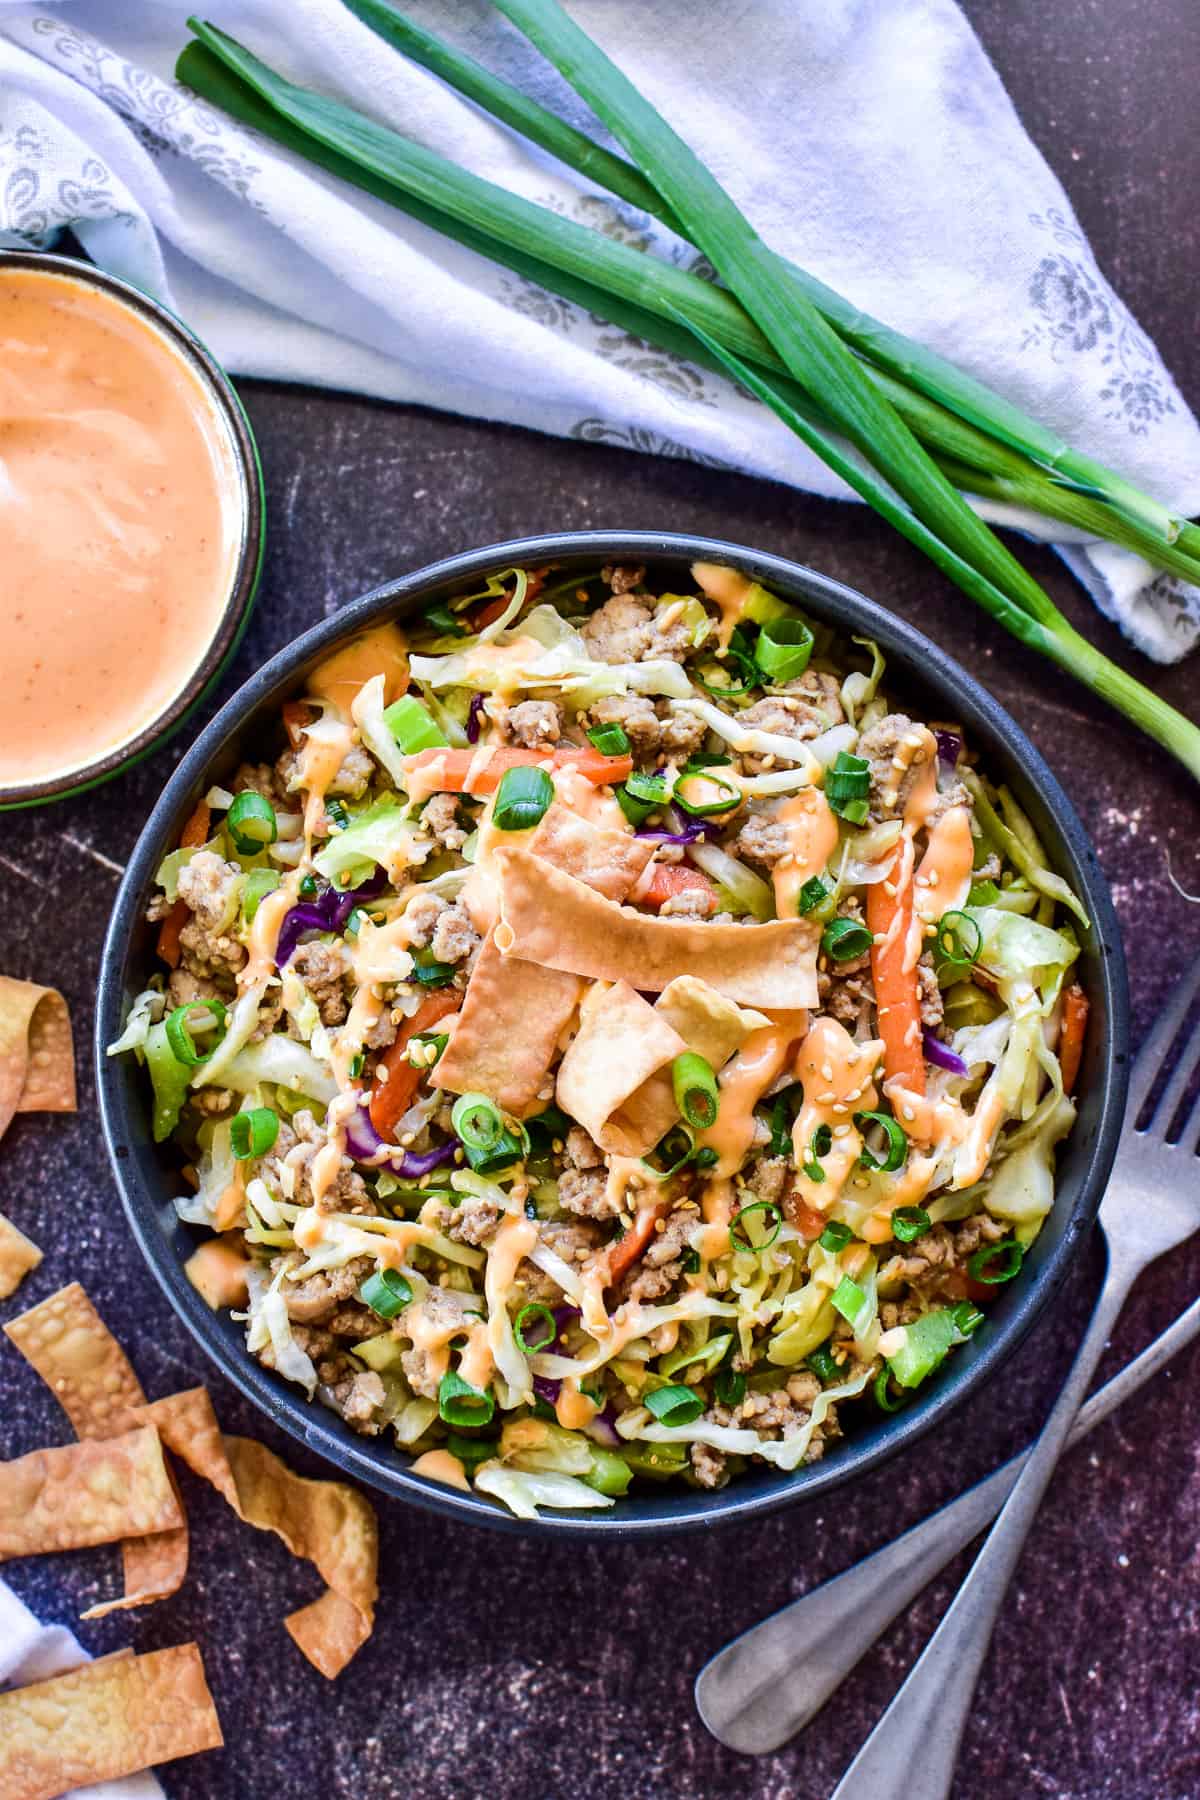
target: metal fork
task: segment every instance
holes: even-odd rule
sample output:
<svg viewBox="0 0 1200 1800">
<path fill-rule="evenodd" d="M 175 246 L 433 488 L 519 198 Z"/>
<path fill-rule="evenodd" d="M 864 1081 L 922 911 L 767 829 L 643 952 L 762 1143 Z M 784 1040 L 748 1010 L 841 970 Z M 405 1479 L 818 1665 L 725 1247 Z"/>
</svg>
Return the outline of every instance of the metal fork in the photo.
<svg viewBox="0 0 1200 1800">
<path fill-rule="evenodd" d="M 1106 1275 L 1094 1314 L 1066 1383 L 1038 1443 L 917 1527 L 741 1636 L 710 1661 L 696 1681 L 696 1703 L 707 1728 L 730 1747 L 748 1754 L 772 1751 L 808 1724 L 879 1635 L 934 1576 L 1004 1507 L 1004 1511 L 935 1635 L 837 1789 L 833 1800 L 941 1799 L 949 1790 L 965 1718 L 1005 1591 L 1044 1491 L 1065 1443 L 1085 1434 L 1200 1331 L 1200 1299 L 1077 1414 L 1077 1410 L 1130 1287 L 1147 1265 L 1200 1227 L 1197 1151 L 1200 1146 L 1200 1103 L 1172 1128 L 1200 1059 L 1200 1016 L 1192 1024 L 1171 1068 L 1172 1052 L 1200 991 L 1200 960 L 1183 977 L 1140 1052 L 1132 1073 L 1123 1139 L 1099 1216 L 1108 1251 Z M 1148 1119 L 1137 1124 L 1162 1076 L 1167 1082 Z"/>
</svg>

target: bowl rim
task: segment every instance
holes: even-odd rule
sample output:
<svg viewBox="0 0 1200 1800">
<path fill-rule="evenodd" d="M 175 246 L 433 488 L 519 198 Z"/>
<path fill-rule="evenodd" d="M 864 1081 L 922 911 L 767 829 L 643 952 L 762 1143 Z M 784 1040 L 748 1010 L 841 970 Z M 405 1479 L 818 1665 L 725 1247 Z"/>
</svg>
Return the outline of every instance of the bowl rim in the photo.
<svg viewBox="0 0 1200 1800">
<path fill-rule="evenodd" d="M 214 633 L 203 655 L 172 700 L 131 739 L 78 768 L 36 781 L 0 786 L 0 812 L 47 804 L 90 790 L 144 759 L 181 728 L 224 673 L 243 636 L 255 601 L 265 546 L 264 484 L 255 437 L 240 398 L 228 375 L 193 330 L 157 299 L 124 280 L 84 260 L 48 252 L 0 248 L 0 281 L 12 270 L 35 270 L 64 277 L 103 291 L 155 327 L 195 376 L 227 434 L 236 473 L 239 513 L 238 544 L 228 592 Z"/>
<path fill-rule="evenodd" d="M 103 946 L 96 1012 L 95 1055 L 102 1127 L 115 1179 L 135 1239 L 175 1312 L 225 1376 L 283 1430 L 349 1475 L 382 1492 L 461 1522 L 549 1537 L 657 1537 L 757 1517 L 826 1493 L 867 1473 L 921 1438 L 990 1379 L 1028 1333 L 1062 1282 L 1095 1217 L 1122 1130 L 1128 1074 L 1129 1007 L 1123 947 L 1111 896 L 1091 842 L 1056 778 L 1020 727 L 980 683 L 914 626 L 850 587 L 794 561 L 727 541 L 681 533 L 590 530 L 526 537 L 456 554 L 379 585 L 301 634 L 253 673 L 196 738 L 167 783 L 127 863 Z M 900 658 L 900 692 L 910 678 L 949 697 L 975 740 L 989 739 L 1019 770 L 1050 816 L 1089 915 L 1106 1027 L 1096 1075 L 1099 1118 L 1073 1208 L 1059 1238 L 987 1343 L 968 1345 L 928 1395 L 840 1445 L 836 1454 L 754 1488 L 738 1482 L 702 1496 L 687 1488 L 654 1500 L 652 1513 L 546 1513 L 534 1521 L 517 1520 L 485 1498 L 413 1475 L 398 1449 L 382 1455 L 327 1409 L 304 1398 L 235 1344 L 185 1276 L 182 1259 L 169 1253 L 159 1221 L 163 1202 L 139 1176 L 131 1145 L 145 1134 L 145 1111 L 135 1120 L 116 1066 L 104 1051 L 123 1026 L 124 963 L 156 868 L 206 784 L 207 770 L 227 742 L 260 709 L 276 704 L 300 672 L 342 639 L 434 590 L 451 590 L 503 569 L 582 557 L 594 561 L 704 560 L 728 563 L 815 609 L 842 634 L 872 635 L 887 656 Z"/>
</svg>

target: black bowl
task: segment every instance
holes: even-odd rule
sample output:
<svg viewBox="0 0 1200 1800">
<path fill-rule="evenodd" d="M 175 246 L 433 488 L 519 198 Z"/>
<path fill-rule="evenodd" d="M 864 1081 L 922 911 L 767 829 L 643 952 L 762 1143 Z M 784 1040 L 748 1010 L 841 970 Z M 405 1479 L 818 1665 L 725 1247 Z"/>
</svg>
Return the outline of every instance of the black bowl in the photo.
<svg viewBox="0 0 1200 1800">
<path fill-rule="evenodd" d="M 1127 1077 L 1128 999 L 1117 919 L 1094 850 L 1062 789 L 1028 739 L 984 689 L 924 636 L 854 591 L 793 563 L 724 542 L 669 534 L 587 532 L 535 538 L 487 548 L 440 562 L 375 590 L 301 636 L 250 679 L 199 736 L 168 784 L 128 863 L 106 940 L 98 998 L 96 1054 L 102 1122 L 114 1170 L 135 1237 L 176 1312 L 223 1373 L 272 1419 L 349 1476 L 457 1519 L 547 1534 L 648 1536 L 757 1515 L 844 1484 L 915 1441 L 995 1374 L 1057 1290 L 1094 1217 L 1111 1166 L 1123 1117 Z M 1077 1125 L 1060 1151 L 1057 1201 L 1017 1282 L 1004 1289 L 979 1331 L 955 1355 L 924 1395 L 893 1416 L 850 1423 L 849 1436 L 824 1459 L 791 1475 L 752 1472 L 712 1494 L 674 1487 L 629 1496 L 601 1514 L 546 1514 L 539 1523 L 521 1523 L 487 1500 L 411 1475 L 406 1453 L 360 1436 L 247 1355 L 239 1326 L 210 1310 L 182 1271 L 198 1235 L 175 1218 L 169 1199 L 179 1185 L 162 1150 L 151 1143 L 145 1077 L 132 1058 L 106 1058 L 105 1046 L 119 1034 L 128 1005 L 154 968 L 153 933 L 142 919 L 160 858 L 176 844 L 183 821 L 208 785 L 230 775 L 246 743 L 275 723 L 275 708 L 299 686 L 301 675 L 339 640 L 382 617 L 402 616 L 468 589 L 502 568 L 555 562 L 569 571 L 615 561 L 647 563 L 677 588 L 693 558 L 732 563 L 845 633 L 876 639 L 889 659 L 888 687 L 932 716 L 960 719 L 992 775 L 1004 777 L 1035 823 L 1053 863 L 1080 896 L 1092 921 L 1080 962 L 1092 1006 Z"/>
</svg>

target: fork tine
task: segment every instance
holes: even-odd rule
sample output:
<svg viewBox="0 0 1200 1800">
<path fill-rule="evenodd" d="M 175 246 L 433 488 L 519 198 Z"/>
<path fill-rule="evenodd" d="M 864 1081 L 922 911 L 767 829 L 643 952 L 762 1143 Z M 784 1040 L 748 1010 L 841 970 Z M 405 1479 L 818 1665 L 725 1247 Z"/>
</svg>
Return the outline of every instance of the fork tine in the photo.
<svg viewBox="0 0 1200 1800">
<path fill-rule="evenodd" d="M 1200 993 L 1200 957 L 1184 974 L 1151 1029 L 1135 1060 L 1131 1074 L 1127 1115 L 1128 1122 L 1132 1124 L 1140 1113 L 1191 1007 Z"/>
<path fill-rule="evenodd" d="M 1176 1066 L 1155 1109 L 1153 1117 L 1147 1127 L 1147 1135 L 1165 1139 L 1177 1110 L 1200 1061 L 1200 1017 L 1198 1017 L 1182 1045 Z M 1180 1137 L 1186 1132 L 1188 1121 L 1185 1117 Z M 1189 1109 L 1189 1116 L 1194 1107 Z"/>
</svg>

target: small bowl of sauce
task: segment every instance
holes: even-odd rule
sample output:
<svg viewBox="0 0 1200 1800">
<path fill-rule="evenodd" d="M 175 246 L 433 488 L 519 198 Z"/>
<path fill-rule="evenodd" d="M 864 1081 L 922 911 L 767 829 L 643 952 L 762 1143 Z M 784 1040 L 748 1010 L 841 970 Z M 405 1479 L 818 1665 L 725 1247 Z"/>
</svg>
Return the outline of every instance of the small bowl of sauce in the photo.
<svg viewBox="0 0 1200 1800">
<path fill-rule="evenodd" d="M 48 254 L 0 252 L 0 808 L 39 804 L 105 781 L 161 744 L 218 678 L 237 643 L 254 600 L 263 543 L 262 483 L 254 441 L 236 393 L 223 372 L 193 335 L 157 302 L 91 266 Z"/>
</svg>

